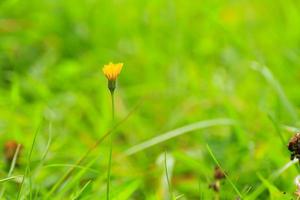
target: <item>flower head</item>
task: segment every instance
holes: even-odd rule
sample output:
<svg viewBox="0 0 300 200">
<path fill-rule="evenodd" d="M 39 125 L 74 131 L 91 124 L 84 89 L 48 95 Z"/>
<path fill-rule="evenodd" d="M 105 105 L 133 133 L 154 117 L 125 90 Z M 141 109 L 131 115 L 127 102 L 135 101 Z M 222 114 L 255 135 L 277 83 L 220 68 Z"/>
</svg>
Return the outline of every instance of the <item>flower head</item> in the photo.
<svg viewBox="0 0 300 200">
<path fill-rule="evenodd" d="M 104 64 L 103 71 L 104 74 L 108 80 L 108 87 L 112 95 L 116 87 L 116 80 L 122 69 L 123 65 L 123 63 L 121 63 L 113 64 L 111 61 L 109 64 L 105 65 Z"/>
<path fill-rule="evenodd" d="M 123 65 L 123 63 L 121 63 L 113 64 L 112 62 L 108 63 L 110 64 L 104 65 L 103 70 L 103 72 L 106 77 L 109 81 L 115 81 L 120 73 L 122 69 Z"/>
</svg>

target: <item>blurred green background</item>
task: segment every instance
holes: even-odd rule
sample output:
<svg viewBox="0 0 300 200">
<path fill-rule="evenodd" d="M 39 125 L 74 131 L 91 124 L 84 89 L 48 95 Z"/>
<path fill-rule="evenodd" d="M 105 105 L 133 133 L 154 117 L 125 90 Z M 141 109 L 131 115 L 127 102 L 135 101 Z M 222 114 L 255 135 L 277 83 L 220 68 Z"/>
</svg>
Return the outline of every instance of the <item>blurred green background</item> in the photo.
<svg viewBox="0 0 300 200">
<path fill-rule="evenodd" d="M 168 152 L 167 161 L 172 191 L 180 199 L 236 199 L 238 195 L 228 180 L 223 180 L 219 194 L 208 188 L 213 181 L 215 163 L 207 148 L 207 144 L 242 196 L 257 199 L 290 199 L 296 189 L 293 181 L 299 171 L 294 167 L 285 170 L 275 179 L 267 179 L 291 159 L 286 147 L 288 140 L 297 129 L 300 103 L 299 87 L 300 77 L 300 2 L 296 0 L 203 0 L 197 1 L 173 0 L 62 0 L 1 0 L 0 7 L 0 143 L 2 148 L 8 140 L 14 140 L 23 145 L 19 162 L 11 175 L 23 175 L 28 167 L 28 157 L 36 130 L 40 125 L 30 162 L 31 172 L 22 186 L 21 199 L 47 199 L 49 192 L 66 171 L 111 127 L 111 108 L 107 81 L 102 72 L 103 65 L 112 62 L 124 62 L 124 68 L 118 80 L 116 95 L 116 121 L 120 121 L 141 101 L 140 105 L 122 125 L 115 130 L 113 144 L 112 199 L 169 199 L 165 179 L 164 152 Z M 104 140 L 82 165 L 77 167 L 75 173 L 51 195 L 51 199 L 105 199 L 108 150 L 108 141 Z M 174 129 L 194 123 L 218 118 L 235 120 L 235 125 L 223 125 L 217 123 L 213 126 L 188 132 L 130 155 L 126 154 L 129 148 Z M 0 183 L 0 189 L 5 187 L 3 199 L 16 199 L 21 186 L 21 177 Z M 0 179 L 7 178 L 9 165 L 2 152 Z"/>
</svg>

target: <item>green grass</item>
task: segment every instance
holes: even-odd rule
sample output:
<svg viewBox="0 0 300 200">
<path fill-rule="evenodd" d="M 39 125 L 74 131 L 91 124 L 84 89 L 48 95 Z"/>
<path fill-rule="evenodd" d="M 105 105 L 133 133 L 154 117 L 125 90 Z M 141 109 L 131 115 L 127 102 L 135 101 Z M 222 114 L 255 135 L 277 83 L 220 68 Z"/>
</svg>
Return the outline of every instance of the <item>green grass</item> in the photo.
<svg viewBox="0 0 300 200">
<path fill-rule="evenodd" d="M 300 2 L 293 0 L 204 0 L 200 1 L 166 0 L 115 0 L 111 1 L 75 0 L 52 1 L 28 0 L 2 0 L 0 4 L 0 149 L 4 148 L 6 141 L 15 140 L 23 146 L 12 163 L 6 163 L 4 152 L 0 152 L 0 194 L 6 199 L 21 199 L 105 199 L 110 143 L 109 138 L 113 133 L 110 195 L 112 200 L 152 200 L 169 198 L 178 199 L 234 199 L 241 195 L 245 199 L 286 199 L 295 198 L 296 187 L 293 181 L 299 172 L 299 164 L 291 161 L 286 142 L 299 130 L 300 85 Z M 118 80 L 115 96 L 115 124 L 111 123 L 111 101 L 106 79 L 102 73 L 102 66 L 110 62 L 124 62 L 124 68 Z M 220 193 L 216 193 L 208 187 L 213 181 L 214 168 L 218 164 L 229 176 L 222 182 Z M 170 169 L 168 165 L 170 159 L 174 162 Z M 162 184 L 167 177 L 169 186 Z M 159 163 L 166 151 L 164 162 Z"/>
</svg>

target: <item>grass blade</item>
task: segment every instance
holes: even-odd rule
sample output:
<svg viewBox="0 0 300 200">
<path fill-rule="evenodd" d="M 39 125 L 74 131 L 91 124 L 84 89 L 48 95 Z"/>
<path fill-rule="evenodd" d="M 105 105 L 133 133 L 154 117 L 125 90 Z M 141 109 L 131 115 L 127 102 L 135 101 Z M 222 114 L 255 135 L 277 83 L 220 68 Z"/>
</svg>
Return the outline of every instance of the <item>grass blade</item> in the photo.
<svg viewBox="0 0 300 200">
<path fill-rule="evenodd" d="M 123 186 L 125 187 L 121 189 L 118 193 L 113 195 L 112 198 L 114 200 L 118 200 L 131 199 L 130 196 L 138 189 L 141 184 L 141 181 L 140 180 L 137 180 L 130 182 L 125 185 L 127 186 Z"/>
<path fill-rule="evenodd" d="M 280 84 L 274 77 L 271 71 L 265 66 L 258 64 L 260 63 L 254 62 L 251 67 L 255 70 L 261 73 L 269 84 L 271 85 L 277 94 L 281 102 L 289 114 L 294 123 L 295 122 L 296 122 L 298 118 L 298 116 L 292 104 L 291 104 L 286 96 L 284 91 Z"/>
<path fill-rule="evenodd" d="M 29 177 L 29 191 L 30 189 L 29 193 L 31 197 L 31 182 L 30 173 L 31 169 L 30 171 L 31 160 L 33 149 L 34 148 L 37 136 L 40 131 L 41 127 L 43 123 L 43 120 L 42 120 L 39 125 L 34 135 L 34 136 L 31 147 L 28 158 L 27 163 L 26 170 L 25 168 L 25 173 L 23 177 L 19 191 L 17 196 L 17 200 L 19 200 L 20 196 L 21 195 L 25 180 L 28 175 Z"/>
<path fill-rule="evenodd" d="M 86 153 L 73 165 L 76 166 L 77 166 L 84 162 L 84 161 L 100 144 L 120 126 L 127 121 L 132 114 L 137 110 L 144 99 L 143 99 L 138 103 L 137 103 L 135 107 L 120 121 L 116 124 L 109 130 L 100 138 L 98 139 L 92 147 L 88 149 Z M 75 169 L 75 167 L 71 167 L 56 183 L 50 190 L 47 194 L 45 199 L 49 199 L 52 194 L 64 183 L 64 181 L 68 179 L 72 174 Z"/>
<path fill-rule="evenodd" d="M 230 125 L 234 125 L 235 121 L 234 120 L 225 118 L 226 119 L 214 119 L 210 120 L 202 121 L 185 126 L 165 133 L 151 139 L 140 144 L 134 146 L 128 149 L 125 153 L 127 156 L 132 155 L 143 150 L 171 139 L 184 134 L 195 130 L 202 129 L 215 126 Z"/>
<path fill-rule="evenodd" d="M 23 177 L 23 175 L 19 175 L 17 176 L 13 176 L 2 179 L 0 179 L 0 183 L 1 183 L 14 179 L 21 177 Z"/>
<path fill-rule="evenodd" d="M 298 159 L 294 159 L 294 160 L 289 162 L 281 168 L 272 174 L 268 179 L 269 180 L 273 181 L 277 179 L 280 175 L 288 169 L 295 164 L 299 162 Z M 266 188 L 264 184 L 261 185 L 245 199 L 249 200 L 252 200 L 257 199 L 257 198 Z"/>
<path fill-rule="evenodd" d="M 99 172 L 98 170 L 91 168 L 81 165 L 67 164 L 50 164 L 48 165 L 44 165 L 43 168 L 47 168 L 58 167 L 68 167 L 80 169 L 86 169 L 91 172 L 98 174 Z"/>
<path fill-rule="evenodd" d="M 81 194 L 85 191 L 86 188 L 90 185 L 91 181 L 91 180 L 87 182 L 77 194 L 76 196 L 71 199 L 74 200 L 80 199 Z"/>
<path fill-rule="evenodd" d="M 7 177 L 11 177 L 12 174 L 15 167 L 18 156 L 21 146 L 19 143 L 16 150 L 12 161 L 11 164 Z M 1 191 L 0 198 L 1 200 L 2 198 L 2 197 L 4 193 L 6 188 L 5 189 L 5 185 L 4 185 Z"/>
<path fill-rule="evenodd" d="M 274 117 L 269 114 L 268 117 L 272 123 L 275 129 L 275 131 L 280 139 L 283 146 L 283 147 L 287 148 L 286 147 L 287 142 L 283 135 L 279 125 L 278 126 L 278 122 L 274 119 Z"/>
</svg>

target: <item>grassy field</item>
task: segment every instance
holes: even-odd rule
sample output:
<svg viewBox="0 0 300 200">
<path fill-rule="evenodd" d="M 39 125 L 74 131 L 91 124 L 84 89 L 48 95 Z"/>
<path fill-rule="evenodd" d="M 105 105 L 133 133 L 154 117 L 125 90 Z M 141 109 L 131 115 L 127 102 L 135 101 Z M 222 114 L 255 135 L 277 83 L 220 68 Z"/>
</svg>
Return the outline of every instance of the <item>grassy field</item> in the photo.
<svg viewBox="0 0 300 200">
<path fill-rule="evenodd" d="M 297 132 L 299 125 L 300 92 L 300 0 L 203 0 L 199 1 L 171 0 L 25 0 L 1 0 L 0 5 L 0 146 L 1 150 L 0 171 L 0 199 L 49 199 L 53 200 L 72 199 L 107 199 L 107 176 L 111 135 L 112 139 L 112 156 L 109 200 L 138 200 L 253 199 L 297 199 L 295 180 L 300 171 L 297 161 L 291 162 L 287 147 L 289 139 Z M 110 62 L 125 64 L 119 77 L 115 94 L 115 120 L 111 119 L 111 101 L 106 79 L 102 72 L 102 67 Z M 226 176 L 221 180 L 214 178 L 216 165 Z"/>
</svg>

